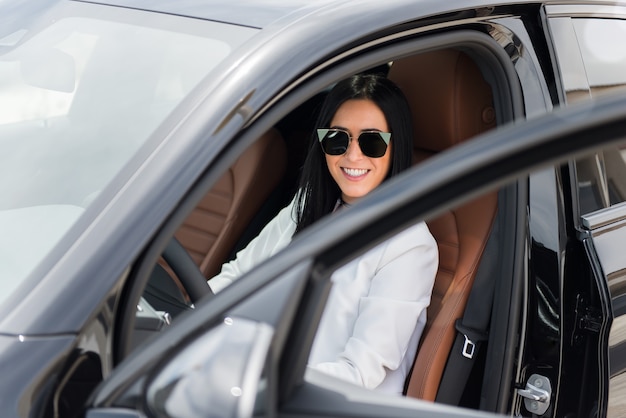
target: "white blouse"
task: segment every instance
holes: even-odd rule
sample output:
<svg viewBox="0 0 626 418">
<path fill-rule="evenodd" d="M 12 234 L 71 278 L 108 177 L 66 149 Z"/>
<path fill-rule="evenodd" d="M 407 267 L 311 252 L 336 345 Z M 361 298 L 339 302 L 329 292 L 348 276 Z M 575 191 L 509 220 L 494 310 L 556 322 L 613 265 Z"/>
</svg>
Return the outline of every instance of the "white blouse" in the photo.
<svg viewBox="0 0 626 418">
<path fill-rule="evenodd" d="M 309 366 L 364 387 L 391 393 L 401 394 L 426 322 L 426 309 L 429 305 L 438 263 L 438 252 L 436 242 L 423 222 L 408 228 L 335 271 L 331 276 L 332 288 L 309 357 Z M 256 265 L 286 246 L 290 242 L 296 226 L 293 215 L 294 201 L 277 215 L 247 247 L 238 253 L 236 259 L 223 265 L 220 274 L 209 280 L 209 284 L 214 292 L 218 292 Z"/>
</svg>

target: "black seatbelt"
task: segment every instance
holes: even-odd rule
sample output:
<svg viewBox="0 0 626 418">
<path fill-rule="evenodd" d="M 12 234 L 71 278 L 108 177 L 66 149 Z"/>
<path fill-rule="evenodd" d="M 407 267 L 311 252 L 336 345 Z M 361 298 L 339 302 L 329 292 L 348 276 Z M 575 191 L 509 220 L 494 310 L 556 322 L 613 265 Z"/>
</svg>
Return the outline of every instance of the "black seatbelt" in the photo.
<svg viewBox="0 0 626 418">
<path fill-rule="evenodd" d="M 501 215 L 499 209 L 484 251 L 462 318 L 456 321 L 455 326 L 457 330 L 457 334 L 443 374 L 436 398 L 436 402 L 454 405 L 458 405 L 478 354 L 482 342 L 487 340 L 496 278 L 500 244 L 499 237 Z"/>
</svg>

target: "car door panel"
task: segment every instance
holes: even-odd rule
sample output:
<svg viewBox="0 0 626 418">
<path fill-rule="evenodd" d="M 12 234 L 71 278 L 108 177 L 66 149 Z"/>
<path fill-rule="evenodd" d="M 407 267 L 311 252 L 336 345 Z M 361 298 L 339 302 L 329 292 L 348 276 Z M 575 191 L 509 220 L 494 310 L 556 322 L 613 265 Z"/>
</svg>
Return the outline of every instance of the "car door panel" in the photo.
<svg viewBox="0 0 626 418">
<path fill-rule="evenodd" d="M 625 302 L 626 298 L 626 288 L 623 283 L 626 276 L 626 260 L 623 255 L 623 244 L 626 237 L 625 206 L 622 204 L 612 208 L 583 216 L 583 225 L 588 228 L 590 237 L 586 241 L 590 259 L 595 268 L 594 272 L 599 282 L 605 285 L 608 290 L 605 304 L 607 312 L 603 314 L 613 319 L 604 327 L 603 334 L 605 338 L 601 339 L 602 355 L 599 365 L 602 371 L 603 397 L 607 403 L 606 408 L 607 416 L 612 417 L 622 416 L 626 411 L 626 403 L 624 399 L 626 388 L 626 338 L 624 331 L 626 316 Z"/>
<path fill-rule="evenodd" d="M 577 255 L 588 261 L 569 274 L 569 282 L 564 285 L 565 295 L 570 295 L 568 304 L 576 311 L 565 319 L 575 324 L 564 329 L 571 337 L 563 349 L 564 367 L 570 368 L 576 363 L 583 374 L 580 380 L 594 382 L 587 387 L 587 393 L 594 392 L 600 415 L 621 416 L 626 412 L 626 404 L 622 400 L 626 391 L 622 370 L 626 353 L 622 355 L 623 338 L 619 332 L 622 313 L 619 307 L 623 295 L 619 285 L 624 259 L 619 250 L 626 236 L 620 223 L 620 211 L 617 207 L 623 202 L 624 160 L 619 150 L 605 150 L 571 162 L 569 173 L 573 181 L 571 189 L 575 227 L 580 231 L 578 239 L 583 248 Z M 563 102 L 567 105 L 577 102 L 588 101 L 606 94 L 623 91 L 626 84 L 623 72 L 625 52 L 623 46 L 614 43 L 626 29 L 625 10 L 621 7 L 609 7 L 602 5 L 573 5 L 562 4 L 546 6 L 548 22 L 560 76 L 558 86 Z M 576 392 L 576 388 L 564 388 L 564 394 Z M 590 367 L 582 367 L 588 358 Z M 611 52 L 605 49 L 611 44 Z M 582 353 L 586 345 L 588 352 Z"/>
</svg>

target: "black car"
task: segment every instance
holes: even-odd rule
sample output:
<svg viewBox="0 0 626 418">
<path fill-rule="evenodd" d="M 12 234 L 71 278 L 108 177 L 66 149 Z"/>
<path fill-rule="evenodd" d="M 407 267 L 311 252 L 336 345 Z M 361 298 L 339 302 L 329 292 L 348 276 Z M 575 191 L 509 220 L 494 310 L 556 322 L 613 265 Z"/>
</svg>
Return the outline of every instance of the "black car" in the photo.
<svg viewBox="0 0 626 418">
<path fill-rule="evenodd" d="M 188 417 L 192 416 L 475 417 L 496 414 L 555 417 L 622 416 L 626 411 L 625 288 L 626 109 L 626 2 L 526 1 L 517 2 L 412 0 L 278 1 L 50 0 L 0 3 L 0 412 L 1 417 Z M 327 217 L 297 236 L 290 245 L 215 296 L 205 283 L 292 198 L 319 104 L 336 81 L 361 72 L 380 73 L 398 83 L 410 102 L 415 124 L 414 168 L 387 182 L 350 209 Z M 334 270 L 401 230 L 425 219 L 439 246 L 440 262 L 426 328 L 403 396 L 391 397 L 350 385 L 305 367 Z"/>
</svg>

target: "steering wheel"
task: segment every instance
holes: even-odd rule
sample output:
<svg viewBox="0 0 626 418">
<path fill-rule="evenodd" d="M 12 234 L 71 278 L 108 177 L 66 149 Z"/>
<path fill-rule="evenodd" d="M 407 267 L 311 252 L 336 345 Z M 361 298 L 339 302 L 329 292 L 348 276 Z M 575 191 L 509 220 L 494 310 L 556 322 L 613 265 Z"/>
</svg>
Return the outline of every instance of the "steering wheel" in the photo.
<svg viewBox="0 0 626 418">
<path fill-rule="evenodd" d="M 175 273 L 184 287 L 193 303 L 197 302 L 202 298 L 208 295 L 215 296 L 207 282 L 207 280 L 201 272 L 196 264 L 180 242 L 173 236 L 164 250 L 162 256 Z"/>
<path fill-rule="evenodd" d="M 205 278 L 193 260 L 178 240 L 172 238 L 161 255 L 166 261 L 177 276 L 192 302 L 195 304 L 203 298 L 208 299 L 214 295 Z M 116 363 L 127 357 L 137 344 L 140 344 L 144 337 L 140 338 L 142 333 L 137 333 L 135 327 L 138 320 L 138 307 L 141 303 L 141 298 L 147 288 L 143 286 L 133 286 L 127 296 L 130 303 L 126 302 L 119 316 L 119 322 L 115 327 L 116 339 L 117 343 L 114 353 Z M 172 282 L 171 277 L 159 264 L 144 264 L 144 268 L 150 269 L 152 279 L 158 278 L 159 274 L 164 283 L 170 283 L 160 290 L 165 294 L 152 293 L 159 299 L 170 305 L 168 311 L 173 307 L 178 307 L 182 309 L 189 309 L 187 303 L 180 299 L 168 292 L 180 292 L 177 286 Z M 155 321 L 147 321 L 147 327 L 140 327 L 144 334 L 159 331 L 159 326 L 155 327 Z M 150 310 L 157 312 L 154 308 Z"/>
</svg>

